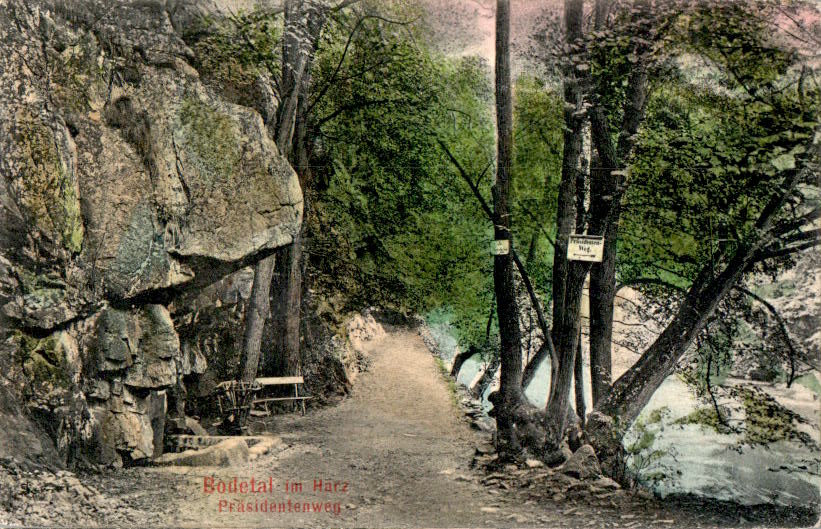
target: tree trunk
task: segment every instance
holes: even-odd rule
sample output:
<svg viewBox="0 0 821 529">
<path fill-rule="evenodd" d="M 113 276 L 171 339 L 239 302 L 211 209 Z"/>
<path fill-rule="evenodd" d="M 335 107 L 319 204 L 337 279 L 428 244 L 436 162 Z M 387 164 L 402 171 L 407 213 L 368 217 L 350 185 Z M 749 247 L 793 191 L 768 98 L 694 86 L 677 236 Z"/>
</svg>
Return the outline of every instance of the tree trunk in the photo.
<svg viewBox="0 0 821 529">
<path fill-rule="evenodd" d="M 548 434 L 547 445 L 547 452 L 556 451 L 561 445 L 564 434 L 576 355 L 579 340 L 581 324 L 581 301 L 585 279 L 589 268 L 587 263 L 575 261 L 570 264 L 568 272 L 565 297 L 565 307 L 561 315 L 561 325 L 562 331 L 556 345 L 559 353 L 560 363 L 556 380 L 551 390 L 546 412 L 545 425 Z"/>
<path fill-rule="evenodd" d="M 582 351 L 582 341 L 580 336 L 577 342 L 577 350 L 574 365 L 574 374 L 573 372 L 574 381 L 576 413 L 579 419 L 582 428 L 584 427 L 586 415 L 586 406 L 584 400 L 584 377 L 583 375 L 584 367 Z"/>
<path fill-rule="evenodd" d="M 271 297 L 272 316 L 269 321 L 272 332 L 265 334 L 271 337 L 272 342 L 268 347 L 270 354 L 265 357 L 265 373 L 275 376 L 297 375 L 300 364 L 300 332 L 299 334 L 302 283 L 302 235 L 300 231 L 294 239 L 293 243 L 278 250 L 275 271 L 270 291 Z"/>
<path fill-rule="evenodd" d="M 500 406 L 496 413 L 498 434 L 497 440 L 500 453 L 515 453 L 520 449 L 515 433 L 513 412 L 521 400 L 521 338 L 518 309 L 513 278 L 513 266 L 510 250 L 506 253 L 494 256 L 494 290 L 496 295 L 501 347 L 500 352 L 501 367 L 500 380 Z M 511 195 L 512 125 L 512 96 L 510 70 L 510 0 L 497 0 L 496 23 L 496 45 L 495 84 L 497 125 L 497 161 L 496 182 L 493 187 L 495 239 L 512 242 L 509 203 L 512 199 Z"/>
<path fill-rule="evenodd" d="M 585 263 L 567 261 L 568 240 L 576 225 L 577 180 L 582 151 L 582 140 L 584 120 L 582 109 L 582 88 L 576 75 L 575 58 L 572 57 L 564 72 L 565 130 L 561 180 L 557 208 L 557 234 L 554 252 L 553 273 L 553 341 L 556 348 L 559 364 L 552 381 L 545 422 L 548 434 L 547 451 L 552 452 L 559 448 L 564 434 L 568 404 L 580 327 L 580 313 L 582 292 L 586 274 L 589 268 Z M 582 45 L 583 0 L 565 0 L 565 23 L 568 49 Z"/>
<path fill-rule="evenodd" d="M 266 373 L 275 376 L 298 375 L 301 364 L 301 345 L 300 330 L 303 278 L 305 261 L 303 252 L 305 241 L 305 220 L 292 244 L 279 249 L 271 291 L 271 305 L 273 309 L 273 315 L 266 329 L 265 336 L 269 338 L 269 344 L 264 344 L 263 365 Z M 307 90 L 310 84 L 310 63 L 304 73 L 298 96 L 297 115 L 294 125 L 292 157 L 292 164 L 297 173 L 303 194 L 303 219 L 308 217 L 310 205 L 308 191 L 311 185 L 310 152 L 310 139 L 307 132 L 309 124 L 307 111 L 309 96 Z"/>
<path fill-rule="evenodd" d="M 607 168 L 596 167 L 591 172 L 591 233 L 603 233 L 604 237 L 603 259 L 601 263 L 591 266 L 590 294 L 590 345 L 591 387 L 594 406 L 606 395 L 612 382 L 612 337 L 615 291 L 615 276 L 617 225 L 614 221 L 604 226 L 606 216 L 601 213 L 609 211 L 613 201 L 604 197 L 613 197 L 616 192 L 617 180 Z M 598 130 L 593 135 L 600 136 L 610 132 Z M 595 118 L 591 118 L 592 123 L 600 126 Z M 607 165 L 605 162 L 597 165 Z"/>
<path fill-rule="evenodd" d="M 603 261 L 600 266 L 594 266 L 591 271 L 590 294 L 590 305 L 591 309 L 590 324 L 590 342 L 591 386 L 594 406 L 608 394 L 612 380 L 612 340 L 615 294 L 615 245 L 611 245 L 605 242 Z M 615 237 L 615 229 L 608 229 L 605 234 L 605 241 L 610 237 Z"/>
<path fill-rule="evenodd" d="M 283 156 L 288 156 L 291 152 L 300 94 L 304 91 L 305 73 L 310 70 L 310 64 L 315 52 L 319 34 L 325 21 L 325 11 L 318 1 L 285 0 L 285 32 L 283 38 L 283 64 L 281 86 L 282 101 L 278 107 L 273 132 L 276 145 Z M 273 254 L 261 260 L 256 264 L 252 292 L 246 317 L 246 326 L 241 363 L 241 379 L 248 382 L 256 377 L 260 356 L 260 349 L 265 323 L 271 313 L 269 296 L 276 258 Z M 297 321 L 289 320 L 286 327 L 288 333 L 296 332 L 296 347 L 298 352 L 299 334 L 299 306 L 276 307 L 292 314 Z M 284 292 L 277 294 L 277 298 L 301 302 L 301 280 L 287 285 Z M 294 242 L 298 247 L 302 227 L 295 236 Z M 300 260 L 292 261 L 287 267 L 300 266 Z M 293 335 L 287 338 L 289 347 L 293 347 Z M 301 256 L 301 246 L 291 251 Z M 294 295 L 293 288 L 300 290 Z M 265 301 L 261 300 L 264 292 Z"/>
</svg>

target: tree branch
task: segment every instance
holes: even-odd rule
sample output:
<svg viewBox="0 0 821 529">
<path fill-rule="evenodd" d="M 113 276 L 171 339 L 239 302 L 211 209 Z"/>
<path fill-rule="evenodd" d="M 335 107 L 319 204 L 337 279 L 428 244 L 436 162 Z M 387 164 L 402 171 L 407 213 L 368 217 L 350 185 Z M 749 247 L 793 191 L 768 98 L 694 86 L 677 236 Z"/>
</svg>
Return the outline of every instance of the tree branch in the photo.
<svg viewBox="0 0 821 529">
<path fill-rule="evenodd" d="M 552 360 L 552 366 L 558 366 L 558 359 L 547 322 L 539 300 L 524 266 L 515 250 L 511 245 L 510 251 L 513 260 L 519 272 L 537 316 L 539 325 L 544 335 L 544 344 L 524 370 L 522 382 L 525 387 L 525 375 L 538 357 L 544 358 L 543 349 L 547 348 Z M 438 139 L 438 143 L 457 169 L 460 175 L 470 188 L 489 220 L 493 221 L 492 211 L 477 186 L 472 180 L 463 167 L 443 141 Z M 527 382 L 533 379 L 531 375 Z M 535 368 L 531 369 L 535 372 Z"/>
<path fill-rule="evenodd" d="M 790 336 L 787 327 L 786 322 L 774 306 L 765 299 L 744 287 L 740 285 L 735 285 L 734 289 L 750 297 L 764 306 L 773 316 L 777 321 L 779 329 L 783 336 L 788 348 L 790 367 L 790 376 L 787 384 L 787 388 L 791 387 L 794 380 L 796 370 L 795 365 L 797 354 L 796 348 L 793 341 Z"/>
</svg>

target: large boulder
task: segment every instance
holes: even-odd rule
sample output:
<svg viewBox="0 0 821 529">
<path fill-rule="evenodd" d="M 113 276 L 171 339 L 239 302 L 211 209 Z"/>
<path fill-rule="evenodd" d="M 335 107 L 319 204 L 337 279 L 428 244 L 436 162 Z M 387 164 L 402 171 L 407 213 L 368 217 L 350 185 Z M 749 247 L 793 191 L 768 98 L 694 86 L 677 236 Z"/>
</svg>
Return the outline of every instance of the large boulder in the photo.
<svg viewBox="0 0 821 529">
<path fill-rule="evenodd" d="M 0 0 L 0 324 L 0 364 L 14 367 L 8 392 L 46 426 L 64 459 L 80 458 L 110 464 L 157 455 L 170 395 L 178 394 L 182 377 L 206 371 L 202 349 L 181 341 L 174 320 L 174 297 L 199 290 L 292 242 L 302 220 L 302 196 L 297 176 L 273 143 L 257 110 L 230 102 L 204 83 L 191 63 L 192 52 L 180 37 L 190 1 L 140 0 L 65 2 L 61 0 Z"/>
<path fill-rule="evenodd" d="M 226 102 L 202 84 L 196 71 L 185 61 L 190 52 L 176 35 L 161 2 L 84 3 L 76 12 L 44 2 L 24 2 L 10 1 L 0 22 L 0 164 L 0 231 L 2 267 L 17 278 L 1 310 L 31 327 L 50 328 L 85 313 L 102 299 L 129 299 L 144 293 L 193 282 L 208 284 L 258 254 L 291 242 L 301 219 L 302 199 L 297 177 L 269 137 L 257 111 Z"/>
</svg>

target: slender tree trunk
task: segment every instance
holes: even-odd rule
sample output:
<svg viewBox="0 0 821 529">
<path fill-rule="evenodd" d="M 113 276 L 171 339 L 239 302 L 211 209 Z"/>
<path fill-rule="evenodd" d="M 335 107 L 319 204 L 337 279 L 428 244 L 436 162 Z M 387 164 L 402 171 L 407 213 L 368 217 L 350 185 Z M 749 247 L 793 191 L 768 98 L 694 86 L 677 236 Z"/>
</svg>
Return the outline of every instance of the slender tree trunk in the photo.
<svg viewBox="0 0 821 529">
<path fill-rule="evenodd" d="M 519 452 L 520 446 L 515 434 L 513 412 L 521 400 L 521 336 L 513 275 L 513 264 L 510 250 L 506 253 L 494 256 L 494 288 L 496 295 L 501 347 L 500 352 L 501 367 L 500 380 L 500 406 L 496 414 L 499 451 L 503 453 Z M 512 242 L 509 203 L 511 199 L 511 166 L 513 142 L 512 131 L 512 95 L 510 71 L 510 0 L 497 0 L 496 23 L 496 57 L 495 72 L 496 78 L 497 158 L 496 182 L 493 187 L 495 239 Z"/>
<path fill-rule="evenodd" d="M 575 398 L 576 412 L 582 428 L 584 427 L 586 415 L 586 406 L 584 400 L 584 365 L 582 351 L 582 341 L 580 336 L 577 343 L 577 350 L 574 365 L 574 371 L 573 375 L 574 379 Z"/>
<path fill-rule="evenodd" d="M 283 156 L 290 156 L 300 94 L 303 90 L 304 77 L 310 66 L 315 51 L 317 39 L 325 20 L 325 11 L 320 2 L 308 0 L 285 0 L 285 32 L 283 38 L 283 67 L 281 85 L 282 101 L 277 109 L 276 120 L 273 130 L 276 145 Z M 240 378 L 249 382 L 255 378 L 259 364 L 261 343 L 266 321 L 270 314 L 270 293 L 276 257 L 272 255 L 259 261 L 255 267 L 254 281 L 247 313 Z M 293 313 L 293 319 L 287 320 L 285 330 L 289 335 L 286 342 L 290 348 L 299 347 L 299 306 L 290 305 L 283 307 L 277 306 L 277 312 Z M 278 293 L 276 297 L 291 302 L 301 302 L 301 281 L 288 282 L 282 293 Z M 301 221 L 300 228 L 294 239 L 297 248 L 290 251 L 301 257 L 300 235 Z M 300 260 L 289 259 L 288 267 L 289 271 L 294 265 L 300 266 Z"/>
<path fill-rule="evenodd" d="M 560 447 L 564 434 L 570 394 L 581 325 L 581 301 L 585 279 L 589 268 L 587 263 L 574 261 L 569 268 L 566 287 L 565 306 L 561 316 L 562 332 L 556 345 L 559 352 L 560 363 L 557 378 L 551 390 L 546 412 L 547 448 L 548 452 L 555 451 Z"/>
<path fill-rule="evenodd" d="M 477 352 L 476 348 L 474 346 L 470 346 L 466 351 L 462 351 L 457 354 L 454 358 L 452 366 L 450 372 L 450 376 L 456 378 L 461 368 L 465 362 Z"/>
<path fill-rule="evenodd" d="M 609 124 L 603 110 L 599 105 L 591 111 L 591 135 L 597 151 L 598 166 L 591 171 L 591 216 L 590 223 L 591 233 L 604 235 L 603 260 L 591 268 L 590 301 L 590 340 L 591 382 L 594 405 L 607 395 L 612 381 L 612 342 L 616 273 L 618 226 L 621 211 L 620 190 L 625 184 L 624 172 L 633 147 L 635 136 L 644 117 L 647 88 L 647 70 L 640 62 L 632 72 L 629 80 L 623 112 L 623 119 L 617 147 L 613 148 Z M 643 53 L 643 48 L 638 46 L 637 53 Z"/>
<path fill-rule="evenodd" d="M 545 341 L 540 347 L 524 368 L 522 378 L 522 387 L 525 391 L 533 381 L 538 368 L 550 355 L 547 344 Z M 551 375 L 551 384 L 555 377 Z"/>
<path fill-rule="evenodd" d="M 500 366 L 500 355 L 494 355 L 488 363 L 488 365 L 477 383 L 472 390 L 475 397 L 481 399 L 488 387 L 492 384 L 496 374 Z"/>
<path fill-rule="evenodd" d="M 245 317 L 246 322 L 243 345 L 244 349 L 240 365 L 240 380 L 247 382 L 253 381 L 256 377 L 260 357 L 261 343 L 265 321 L 270 311 L 269 298 L 270 287 L 276 259 L 273 255 L 260 261 L 254 268 L 254 278 L 251 295 Z"/>
<path fill-rule="evenodd" d="M 577 57 L 572 57 L 565 69 L 564 89 L 565 109 L 564 115 L 565 127 L 562 171 L 557 210 L 557 236 L 554 251 L 553 274 L 553 339 L 559 361 L 552 380 L 545 421 L 545 426 L 548 434 L 547 447 L 548 453 L 557 450 L 561 444 L 564 433 L 580 326 L 581 298 L 585 277 L 589 268 L 585 263 L 567 261 L 568 240 L 576 225 L 577 180 L 582 151 L 582 139 L 584 120 L 582 109 L 582 90 L 575 68 Z M 583 0 L 565 0 L 565 24 L 568 49 L 581 49 L 582 43 Z"/>
</svg>

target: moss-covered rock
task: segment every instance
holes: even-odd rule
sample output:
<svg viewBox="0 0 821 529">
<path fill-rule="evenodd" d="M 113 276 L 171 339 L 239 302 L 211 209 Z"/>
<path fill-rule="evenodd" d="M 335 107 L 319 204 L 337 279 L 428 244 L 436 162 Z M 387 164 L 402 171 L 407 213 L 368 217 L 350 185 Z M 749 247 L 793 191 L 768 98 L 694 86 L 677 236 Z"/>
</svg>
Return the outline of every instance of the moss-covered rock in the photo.
<svg viewBox="0 0 821 529">
<path fill-rule="evenodd" d="M 202 173 L 213 178 L 227 177 L 232 179 L 240 162 L 241 155 L 239 151 L 239 131 L 235 122 L 227 115 L 198 98 L 189 96 L 184 99 L 180 108 L 179 115 L 181 126 L 182 145 L 188 149 L 191 159 Z"/>
<path fill-rule="evenodd" d="M 76 253 L 81 250 L 83 239 L 83 228 L 78 195 L 75 182 L 58 148 L 58 140 L 55 136 L 55 131 L 39 118 L 23 110 L 18 115 L 14 130 L 14 139 L 16 143 L 17 163 L 18 174 L 14 180 L 14 185 L 19 202 L 32 225 L 48 236 L 62 243 L 69 251 Z"/>
<path fill-rule="evenodd" d="M 25 374 L 29 378 L 33 391 L 50 392 L 55 389 L 61 389 L 68 390 L 71 385 L 69 370 L 63 348 L 56 335 L 52 335 L 42 338 L 37 338 L 18 330 L 16 335 L 19 345 L 20 354 Z"/>
</svg>

